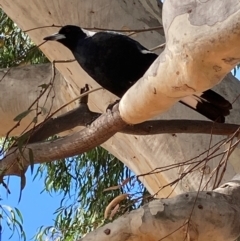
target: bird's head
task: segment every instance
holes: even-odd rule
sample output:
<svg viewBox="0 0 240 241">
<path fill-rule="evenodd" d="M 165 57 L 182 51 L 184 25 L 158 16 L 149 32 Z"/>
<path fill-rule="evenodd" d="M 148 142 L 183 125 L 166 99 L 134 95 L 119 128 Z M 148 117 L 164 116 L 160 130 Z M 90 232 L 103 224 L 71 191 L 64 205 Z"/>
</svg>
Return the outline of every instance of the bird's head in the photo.
<svg viewBox="0 0 240 241">
<path fill-rule="evenodd" d="M 78 26 L 70 25 L 66 25 L 59 30 L 59 32 L 49 36 L 46 37 L 42 40 L 51 41 L 57 41 L 61 43 L 67 47 L 71 50 L 73 50 L 76 46 L 79 40 L 84 38 L 87 37 L 86 33 L 79 27 Z"/>
</svg>

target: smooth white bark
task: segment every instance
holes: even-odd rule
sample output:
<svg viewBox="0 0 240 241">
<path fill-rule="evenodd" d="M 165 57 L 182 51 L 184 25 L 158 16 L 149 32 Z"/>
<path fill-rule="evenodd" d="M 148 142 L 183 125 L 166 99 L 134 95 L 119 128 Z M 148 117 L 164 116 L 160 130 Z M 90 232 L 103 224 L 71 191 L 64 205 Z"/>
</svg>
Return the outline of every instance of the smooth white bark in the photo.
<svg viewBox="0 0 240 241">
<path fill-rule="evenodd" d="M 0 73 L 0 114 L 1 118 L 0 133 L 0 137 L 6 136 L 10 129 L 12 129 L 16 124 L 14 118 L 25 111 L 38 99 L 39 99 L 34 106 L 30 109 L 34 110 L 24 117 L 19 125 L 11 131 L 10 136 L 16 136 L 21 134 L 29 124 L 29 128 L 33 127 L 32 121 L 36 115 L 36 112 L 40 112 L 42 109 L 42 114 L 38 115 L 38 123 L 43 121 L 50 112 L 51 114 L 73 98 L 71 94 L 69 94 L 70 89 L 68 84 L 57 70 L 54 82 L 52 79 L 53 73 L 51 64 L 44 64 L 42 65 L 35 65 L 13 68 L 9 70 L 2 70 Z M 57 113 L 59 115 L 74 108 L 78 103 L 73 103 Z M 41 97 L 41 92 L 43 92 L 45 88 L 39 87 L 44 84 L 48 85 L 49 83 L 53 83 Z M 36 110 L 38 106 L 38 110 Z"/>
<path fill-rule="evenodd" d="M 226 1 L 207 1 L 197 2 L 192 0 L 181 2 L 183 1 L 166 0 L 163 6 L 163 23 L 166 36 L 166 47 L 164 51 L 152 65 L 143 77 L 125 94 L 120 103 L 120 112 L 123 119 L 128 123 L 135 124 L 146 120 L 166 111 L 182 97 L 207 90 L 219 83 L 223 78 L 240 60 L 240 44 L 239 40 L 240 28 L 239 24 L 240 18 L 240 4 L 238 0 Z M 136 103 L 136 92 L 139 100 Z"/>
<path fill-rule="evenodd" d="M 90 233 L 78 241 L 91 241 L 95 240 L 102 241 L 106 241 L 110 240 L 119 241 L 129 240 L 134 241 L 154 241 L 158 240 L 175 241 L 183 240 L 200 241 L 233 241 L 237 239 L 240 234 L 238 221 L 240 217 L 240 210 L 239 206 L 240 198 L 240 180 L 237 176 L 235 179 L 221 186 L 213 191 L 205 192 L 193 192 L 182 194 L 170 199 L 162 199 L 153 201 L 134 211 L 119 218 L 115 221 L 100 228 Z"/>
</svg>

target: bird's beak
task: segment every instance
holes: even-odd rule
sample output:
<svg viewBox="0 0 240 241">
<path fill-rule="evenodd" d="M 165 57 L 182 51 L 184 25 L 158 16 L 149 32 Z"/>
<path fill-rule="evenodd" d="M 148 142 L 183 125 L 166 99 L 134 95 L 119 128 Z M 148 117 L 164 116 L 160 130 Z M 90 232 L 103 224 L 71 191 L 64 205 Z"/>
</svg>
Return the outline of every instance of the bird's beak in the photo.
<svg viewBox="0 0 240 241">
<path fill-rule="evenodd" d="M 52 35 L 51 35 L 44 38 L 43 40 L 50 41 L 56 41 L 61 39 L 65 39 L 66 37 L 66 36 L 62 34 L 57 33 Z"/>
</svg>

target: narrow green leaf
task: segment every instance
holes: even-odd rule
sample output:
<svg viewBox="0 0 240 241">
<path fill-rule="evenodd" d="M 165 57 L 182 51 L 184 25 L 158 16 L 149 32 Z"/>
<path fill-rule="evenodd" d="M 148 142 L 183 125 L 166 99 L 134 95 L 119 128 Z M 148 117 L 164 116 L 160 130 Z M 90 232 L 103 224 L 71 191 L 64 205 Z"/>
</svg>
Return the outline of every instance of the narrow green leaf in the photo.
<svg viewBox="0 0 240 241">
<path fill-rule="evenodd" d="M 23 218 L 21 213 L 19 209 L 17 208 L 15 208 L 15 210 L 21 222 L 22 224 L 23 222 Z"/>
<path fill-rule="evenodd" d="M 33 174 L 34 168 L 34 157 L 32 149 L 31 148 L 27 150 L 29 150 L 29 157 L 31 172 L 31 174 Z"/>
<path fill-rule="evenodd" d="M 42 87 L 40 88 L 44 89 L 48 88 L 49 84 L 44 84 L 40 85 L 37 87 Z"/>
<path fill-rule="evenodd" d="M 31 112 L 34 110 L 29 109 L 31 110 L 27 110 L 21 113 L 14 118 L 14 121 L 20 121 L 25 117 Z"/>
<path fill-rule="evenodd" d="M 41 114 L 44 115 L 48 112 L 46 108 L 44 107 L 40 107 L 41 111 Z"/>
<path fill-rule="evenodd" d="M 37 116 L 35 116 L 32 121 L 32 122 L 36 124 L 38 121 L 38 120 Z"/>
<path fill-rule="evenodd" d="M 26 183 L 26 177 L 24 171 L 21 171 L 21 175 L 20 179 L 21 177 L 20 187 L 20 191 L 19 196 L 18 203 L 20 203 L 22 195 L 22 191 L 25 187 Z"/>
</svg>

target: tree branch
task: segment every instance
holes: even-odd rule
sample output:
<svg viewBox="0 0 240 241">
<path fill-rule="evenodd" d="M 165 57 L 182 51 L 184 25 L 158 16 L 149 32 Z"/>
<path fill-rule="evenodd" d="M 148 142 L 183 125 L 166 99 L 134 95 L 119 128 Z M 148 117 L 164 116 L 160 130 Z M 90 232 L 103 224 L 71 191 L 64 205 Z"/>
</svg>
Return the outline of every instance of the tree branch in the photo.
<svg viewBox="0 0 240 241">
<path fill-rule="evenodd" d="M 102 227 L 90 233 L 78 241 L 92 241 L 97 239 L 99 241 L 116 241 L 127 240 L 135 241 L 139 240 L 146 241 L 166 240 L 164 241 L 187 240 L 193 240 L 204 241 L 209 240 L 228 241 L 236 240 L 240 234 L 239 223 L 235 221 L 240 219 L 240 214 L 239 204 L 240 200 L 240 178 L 236 176 L 236 179 L 224 184 L 213 191 L 203 192 L 191 192 L 178 195 L 172 198 L 155 200 L 145 205 L 137 210 L 133 211 Z"/>
<path fill-rule="evenodd" d="M 80 154 L 93 148 L 101 144 L 107 140 L 111 137 L 117 132 L 126 126 L 126 123 L 121 120 L 118 109 L 118 105 L 115 105 L 113 110 L 103 114 L 88 127 L 70 136 L 52 141 L 49 141 L 41 143 L 31 144 L 24 147 L 19 152 L 18 147 L 13 147 L 1 161 L 0 164 L 1 176 L 8 175 L 19 175 L 30 165 L 33 160 L 30 160 L 30 152 L 33 152 L 34 164 L 39 163 L 48 162 L 59 159 Z"/>
<path fill-rule="evenodd" d="M 21 171 L 26 169 L 31 164 L 31 160 L 29 158 L 29 149 L 33 152 L 34 157 L 33 164 L 54 161 L 52 160 L 60 159 L 80 154 L 93 148 L 103 143 L 119 131 L 124 133 L 138 135 L 150 135 L 162 133 L 200 133 L 226 135 L 234 133 L 239 127 L 239 125 L 214 123 L 207 121 L 177 120 L 164 120 L 150 121 L 133 126 L 127 126 L 119 116 L 118 105 L 115 105 L 112 111 L 103 114 L 88 127 L 70 136 L 51 141 L 26 145 L 20 152 L 17 147 L 12 148 L 2 160 L 0 163 L 0 168 L 2 171 L 2 176 L 7 175 L 20 175 Z M 45 139 L 51 135 L 57 134 L 60 131 L 68 130 L 70 125 L 72 128 L 79 124 L 86 125 L 86 121 L 90 121 L 100 115 L 97 113 L 89 111 L 87 105 L 82 103 L 77 109 L 55 119 L 52 119 L 46 122 L 43 126 L 37 127 L 33 135 L 30 137 L 29 142 L 38 141 Z M 76 111 L 77 115 L 74 114 Z"/>
<path fill-rule="evenodd" d="M 176 120 L 157 120 L 147 121 L 143 123 L 134 125 L 129 125 L 118 132 L 127 134 L 136 135 L 145 135 L 168 134 L 166 133 L 173 134 L 183 133 L 196 134 L 230 135 L 233 134 L 240 126 L 235 124 L 228 124 L 216 123 L 209 121 L 193 120 L 189 120 L 180 119 Z M 90 111 L 86 103 L 81 103 L 79 107 L 60 116 L 56 118 L 52 118 L 43 123 L 40 124 L 33 129 L 29 131 L 19 138 L 20 140 L 22 137 L 30 143 L 38 142 L 46 139 L 52 136 L 79 126 L 87 126 L 100 116 L 102 114 Z M 22 136 L 30 136 L 27 138 Z"/>
<path fill-rule="evenodd" d="M 181 119 L 183 120 L 159 120 L 147 121 L 143 123 L 126 127 L 122 130 L 120 132 L 128 134 L 137 135 L 144 135 L 167 134 L 176 134 L 181 133 L 198 134 L 202 134 L 225 135 L 230 135 L 234 133 L 240 126 L 235 124 L 228 124 L 216 123 L 208 121 L 194 120 L 187 120 Z"/>
<path fill-rule="evenodd" d="M 202 1 L 197 3 L 194 1 L 189 1 L 184 6 L 181 1 L 165 1 L 163 7 L 163 24 L 166 37 L 166 46 L 164 50 L 146 72 L 123 96 L 119 104 L 119 109 L 123 120 L 129 124 L 135 124 L 143 122 L 169 110 L 175 103 L 184 97 L 210 89 L 219 83 L 224 77 L 229 72 L 239 63 L 240 47 L 239 37 L 240 31 L 239 23 L 240 15 L 239 6 L 235 3 L 213 1 Z M 197 16 L 200 11 L 202 13 L 202 17 Z M 212 11 L 209 9 L 218 9 L 218 11 Z"/>
</svg>

